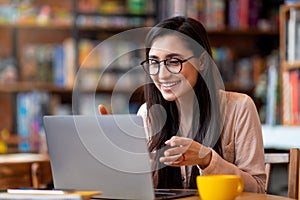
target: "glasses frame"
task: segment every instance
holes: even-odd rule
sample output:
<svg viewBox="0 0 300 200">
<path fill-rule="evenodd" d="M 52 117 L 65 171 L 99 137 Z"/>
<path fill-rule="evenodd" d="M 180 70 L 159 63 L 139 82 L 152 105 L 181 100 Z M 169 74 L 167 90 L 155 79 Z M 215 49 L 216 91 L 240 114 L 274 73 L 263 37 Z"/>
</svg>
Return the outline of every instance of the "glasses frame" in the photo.
<svg viewBox="0 0 300 200">
<path fill-rule="evenodd" d="M 154 60 L 156 59 L 147 59 L 141 62 L 140 65 L 142 65 L 143 68 L 146 73 L 153 76 L 157 75 L 159 73 L 161 66 L 161 64 L 160 63 L 164 62 L 164 65 L 169 72 L 173 74 L 179 74 L 182 70 L 182 64 L 195 57 L 193 56 L 195 55 L 191 56 L 186 59 L 182 60 L 178 58 L 169 58 L 159 61 Z M 180 68 L 178 72 L 172 72 L 169 68 L 167 64 L 167 61 L 172 59 L 175 59 L 179 61 L 180 65 Z M 145 63 L 149 61 L 150 60 L 156 61 L 156 64 L 158 64 L 158 69 L 156 73 L 150 73 L 149 70 L 148 71 L 144 65 Z"/>
</svg>

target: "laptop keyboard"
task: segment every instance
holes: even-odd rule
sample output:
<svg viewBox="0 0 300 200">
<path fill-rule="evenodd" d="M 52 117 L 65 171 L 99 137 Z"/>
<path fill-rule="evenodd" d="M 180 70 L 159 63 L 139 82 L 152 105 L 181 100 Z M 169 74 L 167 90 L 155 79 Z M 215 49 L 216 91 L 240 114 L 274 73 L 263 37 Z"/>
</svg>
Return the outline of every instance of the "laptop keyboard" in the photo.
<svg viewBox="0 0 300 200">
<path fill-rule="evenodd" d="M 197 194 L 197 190 L 191 190 L 169 189 L 155 189 L 155 198 L 158 199 L 173 199 L 181 197 L 192 196 Z"/>
</svg>

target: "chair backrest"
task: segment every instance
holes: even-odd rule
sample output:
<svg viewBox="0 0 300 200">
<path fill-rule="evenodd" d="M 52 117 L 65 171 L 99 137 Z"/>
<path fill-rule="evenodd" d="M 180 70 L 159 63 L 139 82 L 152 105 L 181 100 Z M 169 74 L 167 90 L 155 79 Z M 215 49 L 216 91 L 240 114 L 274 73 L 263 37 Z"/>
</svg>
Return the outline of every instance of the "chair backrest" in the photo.
<svg viewBox="0 0 300 200">
<path fill-rule="evenodd" d="M 287 164 L 288 166 L 288 197 L 291 198 L 298 199 L 299 193 L 298 195 L 299 177 L 299 149 L 297 148 L 291 148 L 289 152 L 285 153 L 265 153 L 265 164 L 266 178 L 266 182 L 265 191 L 268 192 L 269 181 L 271 172 L 271 166 L 274 164 Z"/>
<path fill-rule="evenodd" d="M 51 184 L 53 180 L 52 177 L 52 173 L 51 168 L 50 161 L 44 161 L 42 162 L 38 162 L 32 163 L 31 167 L 31 171 L 32 185 L 34 188 L 47 188 L 49 184 Z"/>
<path fill-rule="evenodd" d="M 2 190 L 10 188 L 29 187 L 42 188 L 46 188 L 48 184 L 52 184 L 52 175 L 51 170 L 50 161 L 46 160 L 45 161 L 27 162 L 22 161 L 18 162 L 0 162 L 0 190 Z"/>
<path fill-rule="evenodd" d="M 1 163 L 0 166 L 0 189 L 2 190 L 10 188 L 27 187 L 31 187 L 32 185 L 31 177 L 30 172 L 30 167 L 32 167 L 28 164 L 24 164 L 20 165 L 19 163 Z"/>
</svg>

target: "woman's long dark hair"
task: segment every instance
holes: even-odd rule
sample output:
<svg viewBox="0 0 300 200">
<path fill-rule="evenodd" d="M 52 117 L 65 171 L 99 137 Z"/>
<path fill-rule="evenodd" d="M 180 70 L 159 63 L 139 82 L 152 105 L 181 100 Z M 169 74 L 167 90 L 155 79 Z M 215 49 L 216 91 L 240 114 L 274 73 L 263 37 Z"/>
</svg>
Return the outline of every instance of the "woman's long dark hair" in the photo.
<svg viewBox="0 0 300 200">
<path fill-rule="evenodd" d="M 179 129 L 179 113 L 175 101 L 166 101 L 163 97 L 161 93 L 152 82 L 144 86 L 144 91 L 145 99 L 147 104 L 148 116 L 147 115 L 151 127 L 158 127 L 160 123 L 158 116 L 163 113 L 156 112 L 151 114 L 150 109 L 153 105 L 158 104 L 164 108 L 164 111 L 167 116 L 166 121 L 161 130 L 157 133 L 152 135 L 149 142 L 149 152 L 165 148 L 164 142 L 177 134 Z M 187 18 L 178 16 L 163 21 L 155 26 L 148 34 L 146 40 L 146 56 L 148 59 L 149 52 L 153 42 L 157 38 L 173 33 L 169 30 L 173 30 L 185 35 L 195 41 L 198 46 L 200 45 L 207 51 L 210 56 L 212 55 L 211 48 L 207 36 L 205 28 L 203 27 L 201 23 L 191 18 Z M 198 115 L 199 117 L 193 117 L 193 128 L 192 126 L 194 140 L 202 143 L 208 131 L 212 118 L 212 100 L 211 95 L 215 95 L 209 89 L 205 81 L 198 71 L 198 79 L 194 88 L 196 101 L 194 101 L 199 107 L 200 113 L 193 113 L 194 116 Z M 158 161 L 156 162 L 158 169 L 158 188 L 183 188 L 180 167 L 161 166 L 164 165 Z M 196 188 L 195 180 L 197 175 L 199 175 L 198 168 L 193 165 L 189 188 Z M 192 43 L 186 43 L 187 47 L 193 50 L 194 56 L 199 57 L 201 53 L 198 48 L 194 48 Z M 220 138 L 213 148 L 217 152 L 222 156 L 220 145 Z"/>
</svg>

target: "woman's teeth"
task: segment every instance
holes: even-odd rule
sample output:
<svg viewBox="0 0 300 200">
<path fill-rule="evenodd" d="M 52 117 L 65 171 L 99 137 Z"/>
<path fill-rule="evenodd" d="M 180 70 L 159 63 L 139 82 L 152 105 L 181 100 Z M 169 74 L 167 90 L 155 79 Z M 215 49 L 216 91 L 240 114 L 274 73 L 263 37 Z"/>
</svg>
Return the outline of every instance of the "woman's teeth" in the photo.
<svg viewBox="0 0 300 200">
<path fill-rule="evenodd" d="M 169 82 L 167 83 L 162 83 L 160 84 L 164 87 L 172 87 L 176 85 L 177 84 L 179 83 L 177 82 Z"/>
</svg>

